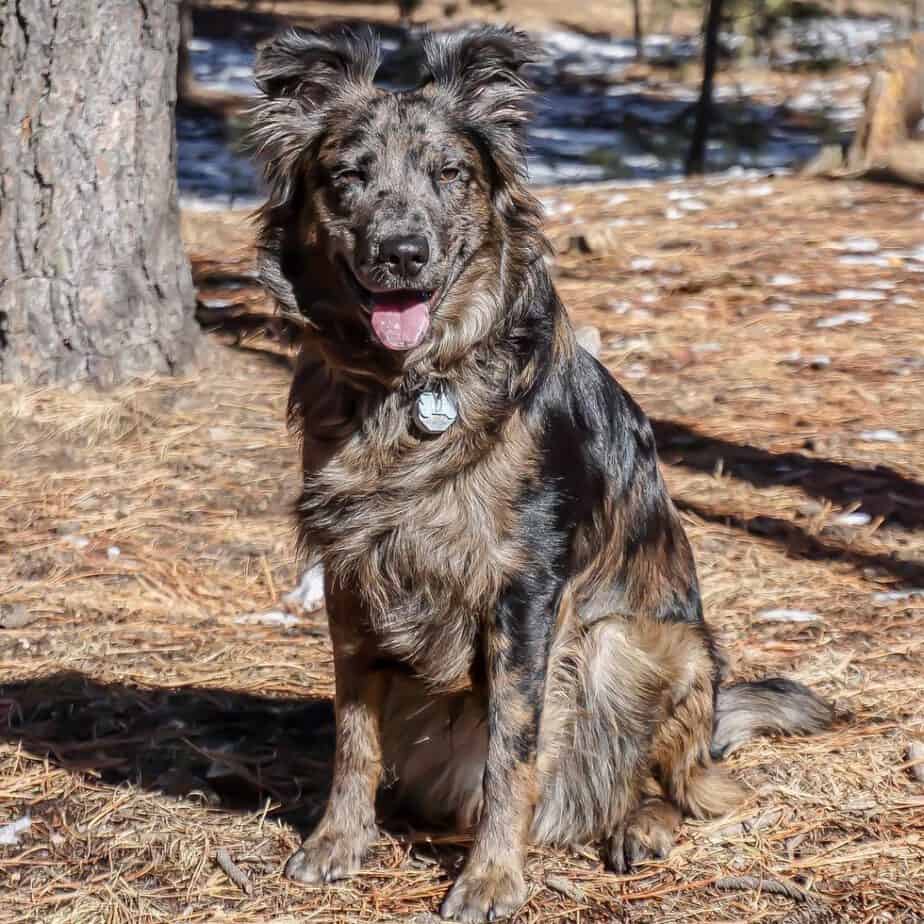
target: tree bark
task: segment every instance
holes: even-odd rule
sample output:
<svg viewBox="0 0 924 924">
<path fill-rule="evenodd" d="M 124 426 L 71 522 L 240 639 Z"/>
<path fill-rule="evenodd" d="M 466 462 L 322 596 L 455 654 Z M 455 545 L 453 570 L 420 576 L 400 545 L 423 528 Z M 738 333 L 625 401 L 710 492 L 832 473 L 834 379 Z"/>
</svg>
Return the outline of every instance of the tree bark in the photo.
<svg viewBox="0 0 924 924">
<path fill-rule="evenodd" d="M 703 57 L 703 75 L 694 128 L 686 163 L 686 175 L 702 174 L 705 170 L 706 162 L 706 145 L 713 112 L 713 87 L 719 47 L 719 34 L 723 9 L 723 0 L 710 0 L 706 21 Z"/>
<path fill-rule="evenodd" d="M 0 20 L 0 339 L 0 382 L 59 383 L 86 381 L 105 386 L 148 374 L 177 372 L 191 364 L 201 336 L 193 316 L 194 296 L 190 271 L 179 234 L 174 118 L 177 65 L 178 23 L 176 0 L 6 0 Z"/>
</svg>

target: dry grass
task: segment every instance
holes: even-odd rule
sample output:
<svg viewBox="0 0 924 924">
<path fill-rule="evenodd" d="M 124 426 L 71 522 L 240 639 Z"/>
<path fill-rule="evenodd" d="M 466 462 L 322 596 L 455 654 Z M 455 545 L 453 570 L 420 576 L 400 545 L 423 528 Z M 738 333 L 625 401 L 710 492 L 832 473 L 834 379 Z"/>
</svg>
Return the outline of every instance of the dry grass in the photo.
<svg viewBox="0 0 924 924">
<path fill-rule="evenodd" d="M 559 285 L 577 320 L 601 327 L 605 360 L 656 420 L 666 473 L 696 547 L 709 615 L 739 676 L 785 673 L 814 685 L 839 703 L 841 718 L 835 730 L 812 740 L 755 742 L 730 759 L 753 796 L 732 819 L 686 825 L 672 857 L 620 878 L 604 872 L 592 849 L 530 853 L 531 898 L 522 922 L 920 922 L 924 881 L 924 789 L 907 767 L 906 745 L 924 732 L 921 669 L 924 640 L 924 596 L 877 602 L 874 593 L 924 585 L 924 328 L 920 320 L 924 266 L 902 256 L 924 240 L 924 203 L 912 193 L 879 186 L 782 181 L 547 193 Z M 331 751 L 330 652 L 321 614 L 288 628 L 238 624 L 238 614 L 271 609 L 296 579 L 289 508 L 297 486 L 296 449 L 284 429 L 285 349 L 260 339 L 241 350 L 213 343 L 200 375 L 184 381 L 153 381 L 102 395 L 79 390 L 4 388 L 0 392 L 0 615 L 21 603 L 28 625 L 0 631 L 0 825 L 29 813 L 33 824 L 17 845 L 0 846 L 0 922 L 376 922 L 432 919 L 465 844 L 397 830 L 380 841 L 364 873 L 332 889 L 300 888 L 281 879 L 281 865 L 322 804 Z M 185 215 L 184 228 L 199 274 L 252 270 L 251 240 L 240 215 Z M 840 263 L 842 240 L 854 234 L 877 239 L 882 266 Z M 212 283 L 210 297 L 235 300 L 250 314 L 263 304 L 257 291 Z M 760 611 L 785 607 L 814 611 L 816 623 L 764 623 Z M 856 309 L 869 313 L 870 323 L 818 329 L 819 319 Z M 215 864 L 223 847 L 252 885 L 248 895 Z M 837 525 L 837 516 L 858 504 L 873 517 L 866 526 Z M 835 293 L 884 285 L 882 300 L 853 302 Z M 882 428 L 897 430 L 904 443 L 869 442 L 858 434 Z"/>
</svg>

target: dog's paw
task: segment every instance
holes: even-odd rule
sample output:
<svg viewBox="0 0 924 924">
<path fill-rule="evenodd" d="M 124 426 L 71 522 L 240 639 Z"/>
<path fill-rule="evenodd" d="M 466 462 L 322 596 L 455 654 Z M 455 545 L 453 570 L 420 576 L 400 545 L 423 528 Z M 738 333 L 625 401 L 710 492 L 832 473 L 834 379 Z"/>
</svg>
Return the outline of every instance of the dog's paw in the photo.
<svg viewBox="0 0 924 924">
<path fill-rule="evenodd" d="M 466 922 L 498 921 L 510 917 L 526 901 L 527 889 L 521 870 L 492 864 L 488 866 L 472 869 L 465 869 L 450 890 L 441 908 L 441 917 L 447 920 Z"/>
<path fill-rule="evenodd" d="M 614 832 L 605 845 L 604 858 L 607 866 L 616 873 L 625 874 L 636 864 L 647 860 L 662 859 L 666 858 L 674 846 L 676 832 L 682 818 L 676 807 L 661 799 L 652 799 L 639 807 L 627 821 Z"/>
<path fill-rule="evenodd" d="M 285 876 L 293 881 L 309 885 L 327 883 L 350 877 L 360 869 L 364 855 L 375 833 L 357 834 L 348 834 L 341 832 L 316 832 L 305 841 L 299 850 L 290 857 L 285 866 Z"/>
</svg>

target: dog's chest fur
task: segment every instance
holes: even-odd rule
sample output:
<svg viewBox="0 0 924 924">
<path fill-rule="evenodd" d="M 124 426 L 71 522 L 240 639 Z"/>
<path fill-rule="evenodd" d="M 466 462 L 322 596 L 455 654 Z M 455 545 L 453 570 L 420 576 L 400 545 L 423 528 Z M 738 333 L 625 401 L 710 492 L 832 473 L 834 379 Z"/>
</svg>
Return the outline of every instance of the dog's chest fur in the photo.
<svg viewBox="0 0 924 924">
<path fill-rule="evenodd" d="M 504 586 L 522 562 L 522 545 L 516 504 L 524 479 L 512 473 L 529 473 L 532 450 L 524 425 L 514 417 L 506 424 L 505 438 L 480 442 L 460 423 L 438 437 L 424 437 L 415 430 L 408 402 L 395 397 L 371 411 L 359 412 L 334 445 L 317 443 L 319 421 L 307 407 L 304 414 L 305 478 L 299 510 L 301 534 L 306 546 L 321 553 L 328 575 L 362 602 L 360 615 L 383 654 L 403 661 L 433 687 L 452 687 L 468 676 L 484 620 L 490 615 Z"/>
</svg>

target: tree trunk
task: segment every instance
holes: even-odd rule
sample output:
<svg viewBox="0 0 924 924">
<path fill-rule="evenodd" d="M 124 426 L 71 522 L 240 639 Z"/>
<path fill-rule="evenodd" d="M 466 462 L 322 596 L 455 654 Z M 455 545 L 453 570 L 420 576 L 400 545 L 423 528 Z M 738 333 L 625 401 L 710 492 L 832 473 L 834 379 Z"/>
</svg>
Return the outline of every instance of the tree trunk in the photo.
<svg viewBox="0 0 924 924">
<path fill-rule="evenodd" d="M 723 0 L 710 0 L 706 22 L 703 58 L 703 75 L 694 128 L 686 163 L 686 175 L 702 174 L 705 170 L 706 162 L 705 156 L 709 127 L 712 120 L 713 98 L 713 86 L 719 47 L 719 33 L 722 16 Z"/>
<path fill-rule="evenodd" d="M 0 20 L 0 337 L 0 382 L 59 383 L 85 380 L 104 386 L 147 374 L 176 372 L 191 364 L 199 341 L 190 271 L 179 234 L 174 118 L 178 24 L 176 0 L 6 0 Z"/>
<path fill-rule="evenodd" d="M 636 60 L 643 60 L 645 56 L 644 45 L 644 35 L 642 11 L 642 0 L 633 0 L 633 29 Z"/>
</svg>

